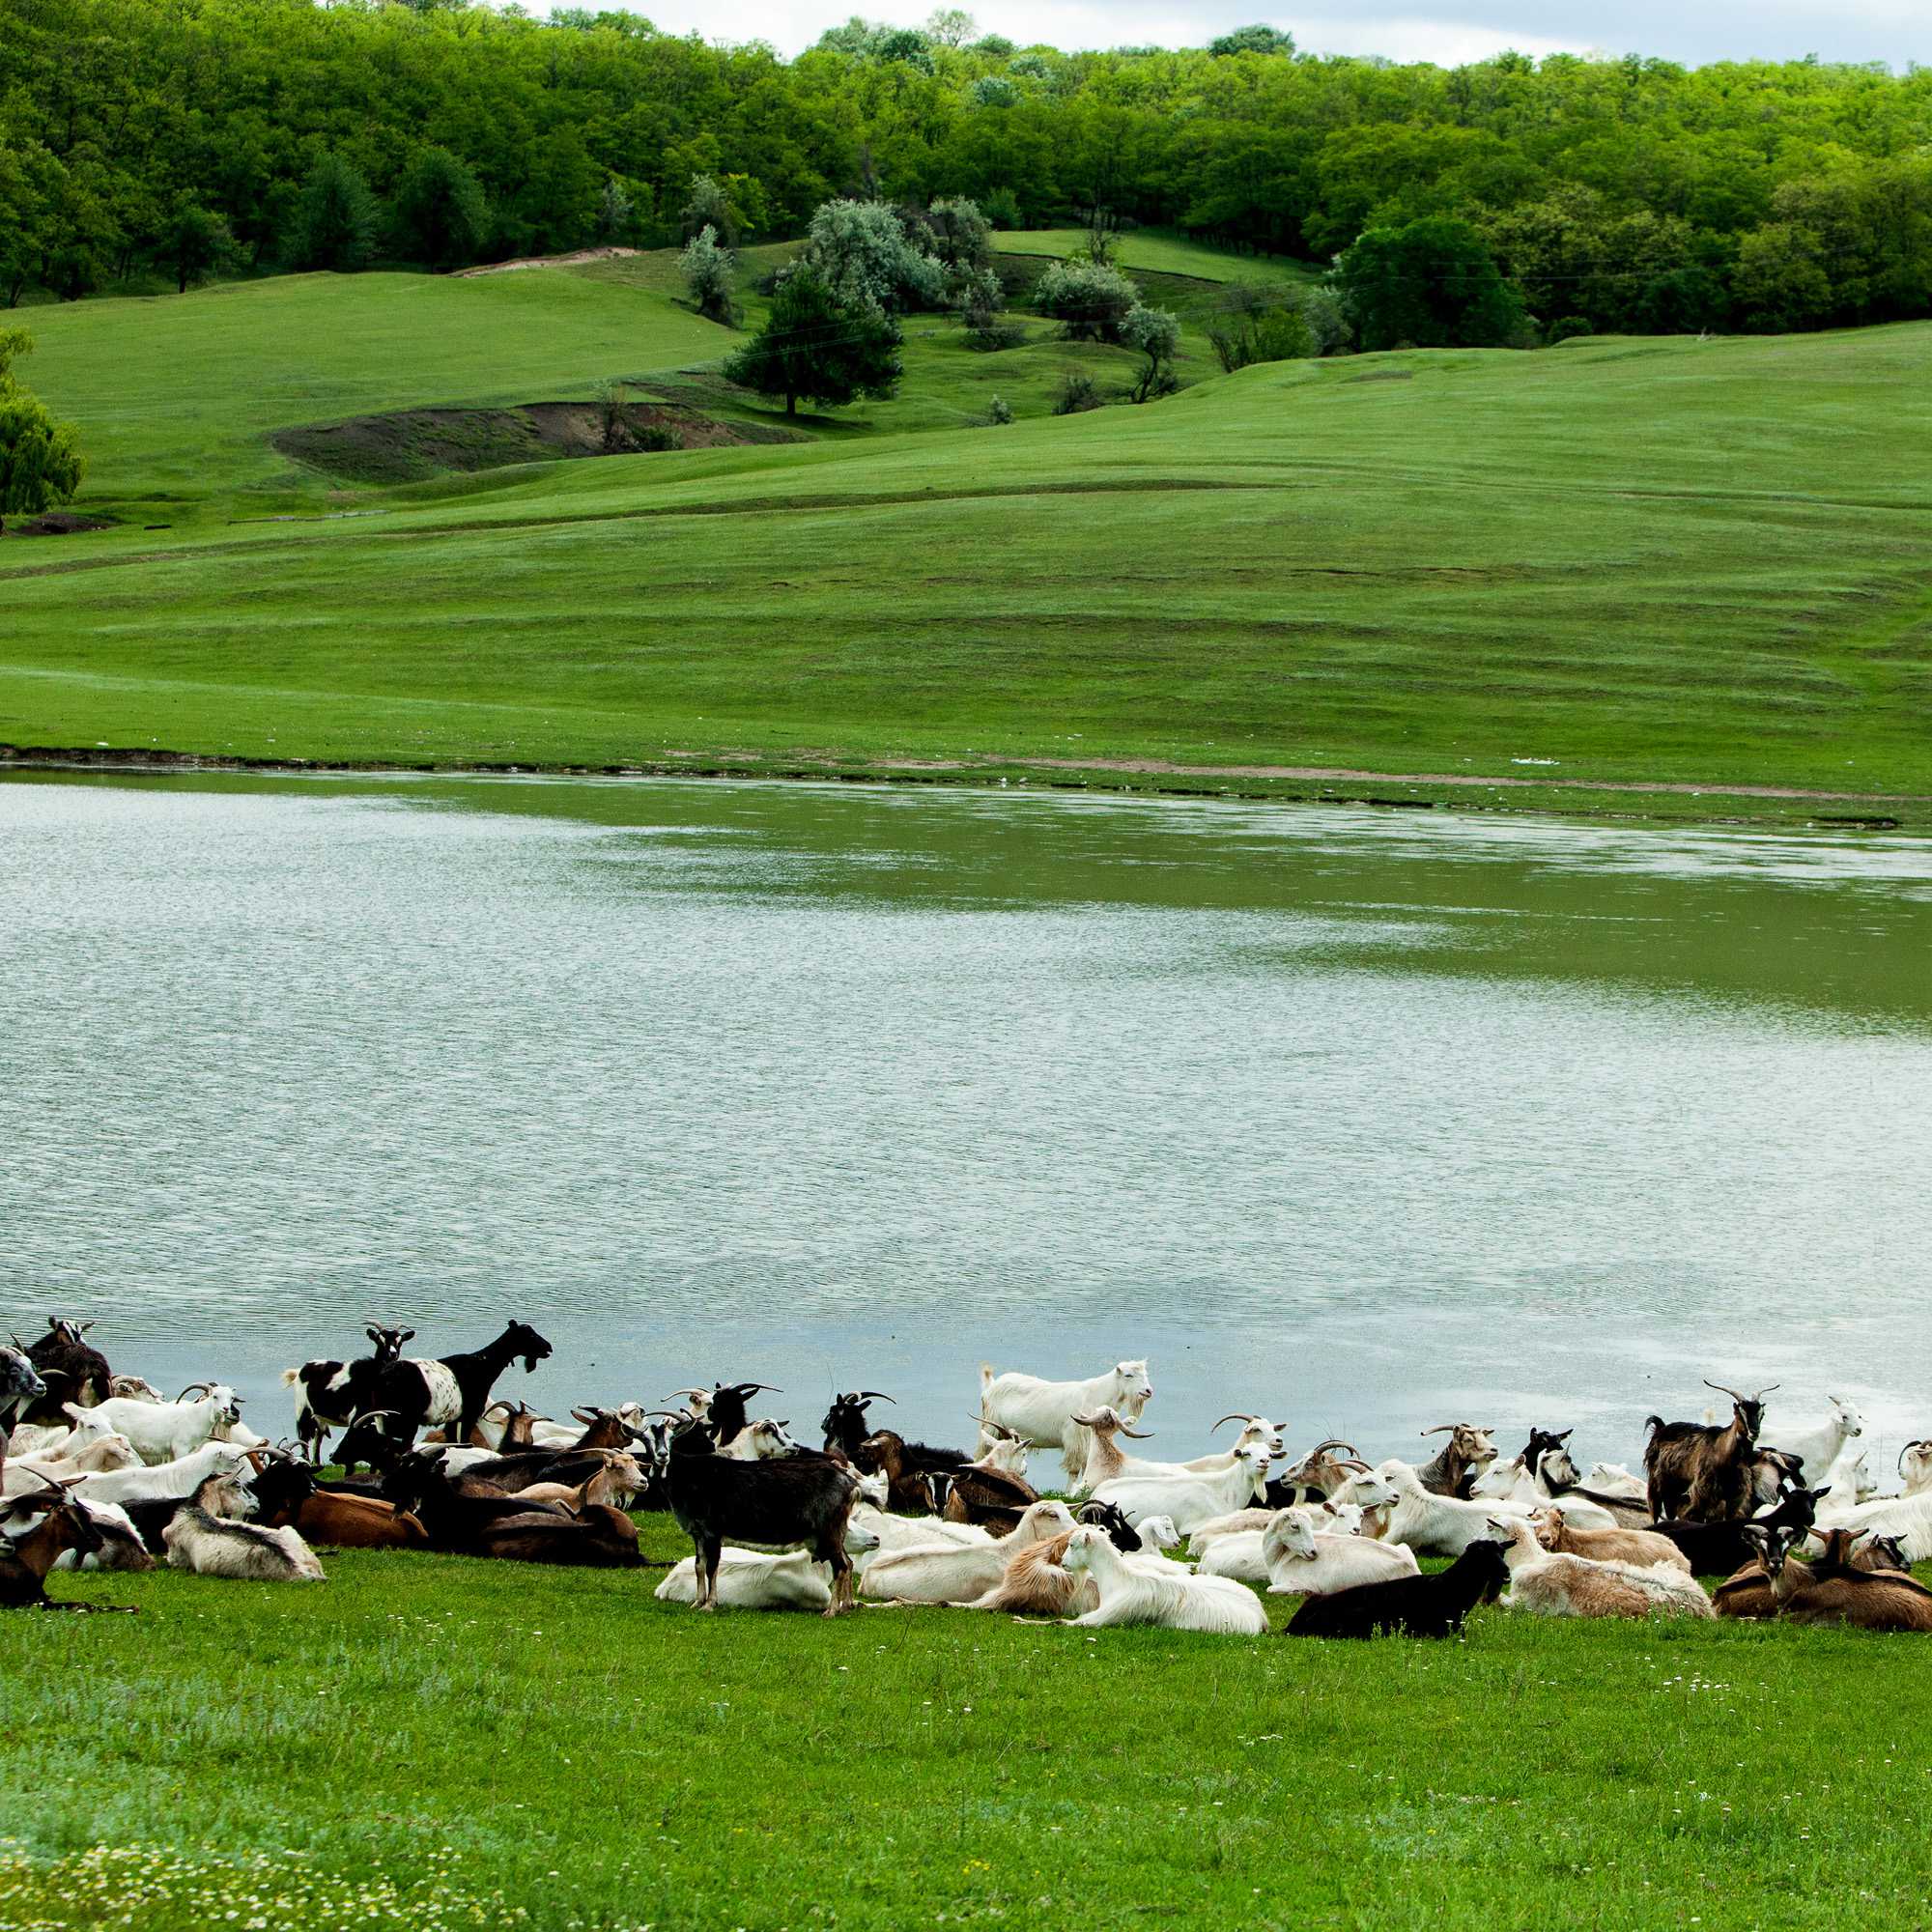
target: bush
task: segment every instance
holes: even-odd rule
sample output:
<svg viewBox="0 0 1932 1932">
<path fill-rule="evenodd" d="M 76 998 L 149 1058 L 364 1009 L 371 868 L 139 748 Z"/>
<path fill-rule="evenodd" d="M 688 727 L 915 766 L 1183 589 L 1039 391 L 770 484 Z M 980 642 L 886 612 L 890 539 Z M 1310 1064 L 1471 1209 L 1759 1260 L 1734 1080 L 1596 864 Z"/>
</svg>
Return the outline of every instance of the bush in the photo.
<svg viewBox="0 0 1932 1932">
<path fill-rule="evenodd" d="M 702 316 L 730 327 L 736 325 L 738 318 L 732 284 L 734 258 L 728 250 L 719 246 L 715 231 L 708 223 L 684 248 L 678 259 L 692 300 Z"/>
<path fill-rule="evenodd" d="M 37 398 L 10 374 L 11 362 L 31 351 L 31 339 L 24 328 L 0 329 L 0 528 L 8 515 L 36 515 L 57 503 L 71 501 L 80 486 L 85 469 L 73 425 L 55 421 Z"/>
<path fill-rule="evenodd" d="M 1327 288 L 1315 288 L 1299 292 L 1296 303 L 1298 312 L 1311 332 L 1314 355 L 1327 355 L 1346 352 L 1353 341 L 1353 332 L 1340 299 Z"/>
<path fill-rule="evenodd" d="M 484 193 L 471 171 L 448 150 L 432 146 L 418 152 L 398 187 L 394 214 L 399 250 L 408 258 L 437 269 L 446 269 L 473 261 L 490 225 Z"/>
<path fill-rule="evenodd" d="M 980 199 L 980 207 L 991 228 L 995 230 L 1016 231 L 1024 228 L 1024 214 L 1017 198 L 1010 188 L 1003 186 L 993 189 Z"/>
<path fill-rule="evenodd" d="M 990 224 L 979 206 L 967 197 L 934 199 L 925 217 L 933 253 L 943 266 L 956 275 L 986 271 L 991 259 Z"/>
<path fill-rule="evenodd" d="M 734 247 L 738 234 L 738 224 L 725 189 L 713 176 L 700 173 L 692 175 L 689 197 L 679 216 L 682 239 L 690 242 L 708 226 L 725 248 Z"/>
<path fill-rule="evenodd" d="M 939 263 L 910 242 L 894 209 L 881 202 L 837 199 L 821 204 L 812 216 L 802 260 L 817 268 L 836 302 L 848 307 L 871 307 L 889 313 L 936 308 L 942 303 L 945 277 Z"/>
<path fill-rule="evenodd" d="M 1560 319 L 1551 325 L 1547 332 L 1546 340 L 1547 346 L 1554 346 L 1564 341 L 1594 334 L 1593 326 L 1587 319 L 1574 315 Z"/>
<path fill-rule="evenodd" d="M 1104 406 L 1104 400 L 1093 379 L 1083 372 L 1071 371 L 1065 375 L 1053 405 L 1052 413 L 1056 415 L 1067 415 L 1098 409 Z"/>
<path fill-rule="evenodd" d="M 1002 318 L 992 318 L 982 325 L 971 327 L 966 331 L 966 344 L 976 351 L 983 353 L 1000 353 L 1023 346 L 1030 338 L 1023 325 Z"/>
<path fill-rule="evenodd" d="M 1293 293 L 1284 288 L 1236 282 L 1224 291 L 1217 313 L 1206 330 L 1224 372 L 1230 373 L 1252 364 L 1311 356 L 1319 353 L 1314 334 Z"/>
<path fill-rule="evenodd" d="M 617 244 L 627 240 L 633 231 L 634 207 L 630 194 L 621 181 L 614 175 L 610 175 L 599 196 L 596 230 L 599 242 L 606 245 Z"/>
<path fill-rule="evenodd" d="M 667 425 L 650 424 L 639 429 L 636 439 L 638 447 L 645 452 L 662 452 L 681 450 L 686 446 L 682 431 Z"/>
<path fill-rule="evenodd" d="M 1364 349 L 1376 351 L 1406 344 L 1424 347 L 1501 347 L 1520 341 L 1524 318 L 1520 298 L 1502 277 L 1483 237 L 1465 221 L 1431 216 L 1400 228 L 1382 227 L 1368 229 L 1339 259 L 1332 281 Z"/>
<path fill-rule="evenodd" d="M 1004 75 L 985 75 L 976 80 L 968 92 L 976 106 L 1000 109 L 1009 108 L 1017 104 L 1021 97 L 1020 87 L 1011 77 Z"/>
<path fill-rule="evenodd" d="M 997 393 L 990 398 L 988 412 L 988 423 L 992 426 L 1004 426 L 1013 422 L 1013 414 L 1009 405 Z"/>
<path fill-rule="evenodd" d="M 1114 269 L 1088 262 L 1056 263 L 1041 275 L 1035 288 L 1034 304 L 1043 314 L 1061 322 L 1068 340 L 1091 340 L 1119 343 L 1122 322 L 1139 299 L 1133 284 Z"/>
</svg>

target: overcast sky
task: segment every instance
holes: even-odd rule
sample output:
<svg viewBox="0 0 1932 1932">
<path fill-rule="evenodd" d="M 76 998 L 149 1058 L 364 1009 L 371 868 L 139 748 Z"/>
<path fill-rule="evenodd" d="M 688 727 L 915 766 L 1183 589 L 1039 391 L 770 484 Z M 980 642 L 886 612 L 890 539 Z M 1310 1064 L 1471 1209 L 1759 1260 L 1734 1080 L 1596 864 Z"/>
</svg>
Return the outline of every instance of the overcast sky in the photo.
<svg viewBox="0 0 1932 1932">
<path fill-rule="evenodd" d="M 1745 57 L 1792 58 L 1814 52 L 1828 61 L 1932 62 L 1932 0 L 1705 0 L 1701 7 L 1671 0 L 1444 0 L 1438 8 L 1366 0 L 1351 9 L 1342 0 L 1322 0 L 1326 13 L 1289 13 L 1225 0 L 1191 8 L 1162 0 L 985 0 L 969 8 L 982 32 L 999 32 L 1022 43 L 1045 42 L 1066 48 L 1133 44 L 1198 45 L 1233 26 L 1262 18 L 1292 33 L 1302 49 L 1453 64 L 1485 57 L 1508 46 L 1523 51 L 1636 51 L 1692 64 Z M 816 0 L 744 0 L 727 8 L 693 0 L 628 0 L 663 30 L 725 40 L 767 39 L 788 55 L 808 44 L 825 28 L 855 11 L 897 24 L 920 24 L 934 2 L 858 7 Z"/>
</svg>

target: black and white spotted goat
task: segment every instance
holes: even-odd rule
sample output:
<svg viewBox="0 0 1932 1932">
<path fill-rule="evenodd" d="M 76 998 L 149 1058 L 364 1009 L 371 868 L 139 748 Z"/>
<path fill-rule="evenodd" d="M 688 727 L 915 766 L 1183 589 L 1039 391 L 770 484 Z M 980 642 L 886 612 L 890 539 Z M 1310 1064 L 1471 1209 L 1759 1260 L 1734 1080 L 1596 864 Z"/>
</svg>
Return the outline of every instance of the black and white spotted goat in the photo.
<svg viewBox="0 0 1932 1932">
<path fill-rule="evenodd" d="M 414 1335 L 415 1330 L 371 1323 L 364 1330 L 372 1345 L 372 1354 L 350 1361 L 320 1357 L 282 1371 L 282 1385 L 298 1389 L 295 1399 L 298 1440 L 316 1463 L 321 1463 L 324 1443 L 331 1430 L 346 1428 L 356 1415 L 374 1406 L 374 1376 L 399 1359 L 402 1346 Z"/>
<path fill-rule="evenodd" d="M 479 1350 L 436 1358 L 400 1358 L 382 1366 L 365 1379 L 357 1412 L 367 1415 L 383 1414 L 384 1434 L 408 1443 L 425 1427 L 442 1426 L 453 1443 L 466 1443 L 491 1398 L 492 1387 L 512 1361 L 522 1357 L 526 1374 L 553 1353 L 552 1345 L 531 1326 L 512 1320 L 501 1334 Z"/>
</svg>

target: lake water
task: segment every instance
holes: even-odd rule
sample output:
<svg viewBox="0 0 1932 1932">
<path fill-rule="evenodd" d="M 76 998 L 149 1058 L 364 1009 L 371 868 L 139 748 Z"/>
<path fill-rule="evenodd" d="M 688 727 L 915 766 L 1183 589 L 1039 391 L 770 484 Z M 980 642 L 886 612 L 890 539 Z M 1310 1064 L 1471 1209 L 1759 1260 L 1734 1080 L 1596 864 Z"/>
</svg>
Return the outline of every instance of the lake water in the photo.
<svg viewBox="0 0 1932 1932">
<path fill-rule="evenodd" d="M 501 1386 L 548 1409 L 738 1377 L 782 1384 L 771 1409 L 811 1431 L 835 1383 L 893 1390 L 909 1432 L 962 1441 L 980 1358 L 1058 1376 L 1149 1355 L 1158 1454 L 1193 1454 L 1222 1409 L 1264 1407 L 1300 1442 L 1340 1432 L 1373 1453 L 1411 1453 L 1420 1427 L 1464 1415 L 1504 1428 L 1577 1425 L 1583 1456 L 1634 1456 L 1645 1411 L 1703 1412 L 1699 1377 L 1858 1395 L 1876 1425 L 1879 1469 L 1932 1412 L 1932 848 L 1903 838 L 1608 829 L 1476 817 L 1052 796 L 668 781 L 287 780 L 19 774 L 0 780 L 1 1325 L 37 1332 L 49 1311 L 93 1317 L 110 1360 L 170 1385 L 216 1374 L 245 1391 L 258 1428 L 288 1428 L 283 1365 L 354 1350 L 369 1318 L 413 1323 L 412 1352 L 476 1346 L 516 1314 L 554 1339 L 554 1362 Z"/>
</svg>

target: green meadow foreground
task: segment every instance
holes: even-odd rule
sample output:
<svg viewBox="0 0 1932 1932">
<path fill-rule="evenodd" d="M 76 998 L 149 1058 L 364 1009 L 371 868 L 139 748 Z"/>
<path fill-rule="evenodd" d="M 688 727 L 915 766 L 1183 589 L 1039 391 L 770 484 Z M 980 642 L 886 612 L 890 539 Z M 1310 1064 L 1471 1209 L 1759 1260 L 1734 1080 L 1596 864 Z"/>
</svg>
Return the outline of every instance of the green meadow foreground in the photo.
<svg viewBox="0 0 1932 1932">
<path fill-rule="evenodd" d="M 1084 1633 L 960 1611 L 868 1609 L 845 1619 L 728 1611 L 710 1618 L 651 1600 L 658 1574 L 552 1571 L 421 1554 L 332 1556 L 324 1587 L 251 1585 L 170 1574 L 55 1578 L 55 1594 L 144 1606 L 136 1618 L 14 1614 L 0 1621 L 0 1925 L 14 1928 L 392 1925 L 874 1927 L 955 1922 L 1565 1926 L 1835 1926 L 1922 1923 L 1932 1884 L 1932 1650 L 1914 1638 L 1745 1625 L 1619 1625 L 1478 1613 L 1464 1642 L 1348 1645 L 1128 1631 Z M 689 1552 L 668 1518 L 642 1519 L 649 1554 Z"/>
<path fill-rule="evenodd" d="M 1034 337 L 1018 351 L 976 355 L 941 317 L 912 321 L 900 398 L 795 424 L 801 440 L 425 472 L 401 484 L 326 473 L 274 448 L 275 433 L 388 410 L 592 398 L 602 381 L 764 438 L 788 426 L 715 375 L 737 334 L 698 319 L 669 295 L 668 257 L 467 278 L 312 276 L 36 311 L 32 380 L 80 428 L 94 467 L 78 508 L 118 518 L 113 529 L 0 543 L 0 744 L 359 764 L 569 766 L 969 777 L 1741 815 L 1932 817 L 1932 324 L 1771 339 L 1587 339 L 1539 353 L 1433 351 L 1265 365 L 1222 378 L 1190 321 L 1179 397 L 1060 419 L 1043 412 L 1062 372 L 1082 365 L 1118 388 L 1133 367 L 1125 352 Z M 1014 399 L 1016 423 L 978 427 L 993 392 Z M 1742 796 L 1755 786 L 1841 794 L 1836 802 Z"/>
</svg>

